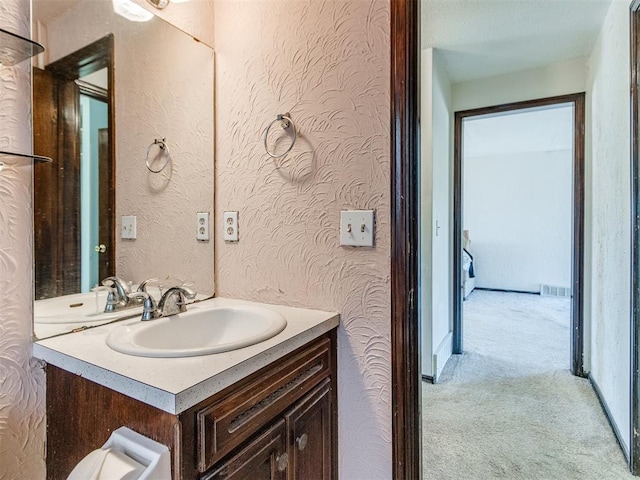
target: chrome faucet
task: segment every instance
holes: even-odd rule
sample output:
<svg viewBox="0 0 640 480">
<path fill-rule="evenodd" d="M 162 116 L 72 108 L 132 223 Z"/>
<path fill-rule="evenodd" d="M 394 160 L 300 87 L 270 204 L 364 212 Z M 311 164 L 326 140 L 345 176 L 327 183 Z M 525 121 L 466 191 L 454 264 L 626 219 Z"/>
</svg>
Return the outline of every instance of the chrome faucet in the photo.
<svg viewBox="0 0 640 480">
<path fill-rule="evenodd" d="M 107 297 L 107 300 L 104 311 L 108 313 L 124 309 L 130 307 L 130 288 L 127 282 L 116 276 L 106 277 L 102 282 L 102 286 L 111 287 Z"/>
<path fill-rule="evenodd" d="M 139 298 L 144 299 L 142 316 L 140 320 L 145 321 L 151 320 L 165 316 L 175 315 L 174 314 L 186 312 L 186 302 L 188 298 L 190 300 L 195 298 L 196 292 L 186 286 L 176 286 L 170 288 L 164 292 L 158 304 L 155 302 L 154 298 L 143 289 L 133 293 L 129 294 L 129 298 Z"/>
<path fill-rule="evenodd" d="M 196 297 L 196 292 L 187 286 L 175 286 L 177 287 L 172 287 L 165 291 L 160 300 L 157 308 L 160 313 L 160 316 L 167 316 L 176 314 L 186 312 L 187 308 L 186 307 L 187 299 L 191 300 Z M 173 303 L 169 302 L 173 297 L 176 297 Z"/>
</svg>

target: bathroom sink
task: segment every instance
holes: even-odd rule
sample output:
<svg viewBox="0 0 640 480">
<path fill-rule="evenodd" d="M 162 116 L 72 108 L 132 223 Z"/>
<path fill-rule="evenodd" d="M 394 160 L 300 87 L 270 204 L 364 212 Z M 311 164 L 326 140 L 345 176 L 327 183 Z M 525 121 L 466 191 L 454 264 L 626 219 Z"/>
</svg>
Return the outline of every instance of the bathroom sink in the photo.
<svg viewBox="0 0 640 480">
<path fill-rule="evenodd" d="M 250 306 L 218 307 L 199 304 L 190 306 L 187 312 L 148 321 L 131 322 L 114 327 L 107 337 L 106 342 L 113 350 L 130 355 L 150 357 L 185 357 L 212 354 L 238 349 L 264 341 L 275 336 L 285 328 L 287 323 L 284 317 L 277 312 L 264 308 Z"/>
</svg>

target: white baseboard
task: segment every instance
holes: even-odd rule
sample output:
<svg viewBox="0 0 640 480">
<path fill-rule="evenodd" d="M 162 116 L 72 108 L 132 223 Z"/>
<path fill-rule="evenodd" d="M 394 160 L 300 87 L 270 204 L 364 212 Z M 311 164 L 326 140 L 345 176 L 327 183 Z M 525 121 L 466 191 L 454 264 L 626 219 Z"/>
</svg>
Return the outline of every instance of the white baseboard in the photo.
<svg viewBox="0 0 640 480">
<path fill-rule="evenodd" d="M 452 354 L 452 332 L 450 331 L 446 336 L 437 349 L 433 355 L 433 383 L 437 383 L 439 377 L 443 370 L 446 363 Z"/>
</svg>

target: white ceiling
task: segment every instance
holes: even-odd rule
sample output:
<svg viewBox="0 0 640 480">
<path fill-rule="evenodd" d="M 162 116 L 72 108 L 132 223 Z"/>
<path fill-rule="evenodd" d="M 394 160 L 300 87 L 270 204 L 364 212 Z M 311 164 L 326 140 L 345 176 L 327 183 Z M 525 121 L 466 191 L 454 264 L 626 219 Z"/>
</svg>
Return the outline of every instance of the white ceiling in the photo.
<svg viewBox="0 0 640 480">
<path fill-rule="evenodd" d="M 612 0 L 422 0 L 422 48 L 439 48 L 446 67 L 453 83 L 533 68 L 565 60 L 589 55 L 594 44 Z"/>
<path fill-rule="evenodd" d="M 558 106 L 526 109 L 502 114 L 472 117 L 464 121 L 464 157 L 478 157 L 536 152 L 548 152 L 562 150 L 571 150 L 573 146 L 573 104 L 564 104 Z"/>
</svg>

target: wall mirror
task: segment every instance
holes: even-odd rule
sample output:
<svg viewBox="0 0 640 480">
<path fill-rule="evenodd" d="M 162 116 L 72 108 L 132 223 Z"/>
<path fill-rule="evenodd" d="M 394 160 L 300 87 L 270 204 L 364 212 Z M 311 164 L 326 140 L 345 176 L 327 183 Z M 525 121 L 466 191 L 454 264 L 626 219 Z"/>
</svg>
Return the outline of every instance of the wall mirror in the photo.
<svg viewBox="0 0 640 480">
<path fill-rule="evenodd" d="M 43 338 L 135 315 L 138 307 L 104 313 L 107 291 L 94 288 L 106 278 L 116 275 L 134 288 L 146 279 L 159 279 L 149 284 L 149 293 L 159 296 L 164 288 L 185 282 L 203 298 L 214 294 L 214 265 L 213 239 L 196 239 L 198 213 L 213 213 L 214 130 L 213 107 L 214 50 L 159 17 L 149 15 L 145 21 L 133 21 L 115 13 L 113 0 L 33 0 L 33 35 L 47 50 L 33 61 L 34 152 L 49 154 L 55 161 L 48 167 L 34 173 L 34 221 L 35 337 Z"/>
</svg>

